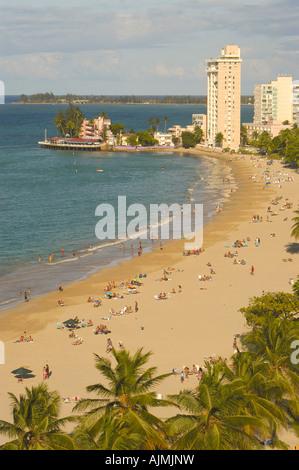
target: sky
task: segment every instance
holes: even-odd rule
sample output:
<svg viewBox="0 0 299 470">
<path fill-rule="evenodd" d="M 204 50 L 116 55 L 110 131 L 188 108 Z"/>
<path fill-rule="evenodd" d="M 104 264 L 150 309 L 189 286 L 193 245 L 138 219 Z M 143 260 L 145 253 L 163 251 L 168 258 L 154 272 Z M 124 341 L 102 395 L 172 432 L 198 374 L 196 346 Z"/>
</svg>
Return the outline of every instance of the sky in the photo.
<svg viewBox="0 0 299 470">
<path fill-rule="evenodd" d="M 242 68 L 242 95 L 252 95 L 255 83 L 266 83 L 282 74 L 292 75 L 294 80 L 299 78 L 299 0 L 293 0 L 89 0 L 85 2 L 77 0 L 12 0 L 0 0 L 0 80 L 4 81 L 6 94 L 50 92 L 57 94 L 74 93 L 80 95 L 206 95 L 206 59 L 219 57 L 223 45 L 236 44 L 241 48 Z"/>
</svg>

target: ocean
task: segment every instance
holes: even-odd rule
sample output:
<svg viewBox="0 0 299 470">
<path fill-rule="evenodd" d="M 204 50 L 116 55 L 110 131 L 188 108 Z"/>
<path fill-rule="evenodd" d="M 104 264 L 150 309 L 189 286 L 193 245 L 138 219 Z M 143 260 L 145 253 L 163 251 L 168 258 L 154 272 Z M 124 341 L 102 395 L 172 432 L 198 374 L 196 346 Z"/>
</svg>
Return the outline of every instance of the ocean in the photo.
<svg viewBox="0 0 299 470">
<path fill-rule="evenodd" d="M 127 207 L 136 203 L 144 205 L 148 212 L 151 204 L 176 204 L 199 203 L 204 204 L 204 221 L 213 216 L 216 206 L 228 196 L 228 187 L 221 182 L 224 176 L 230 176 L 228 167 L 211 158 L 197 158 L 162 152 L 77 152 L 40 149 L 37 143 L 43 139 L 46 128 L 48 137 L 58 135 L 52 123 L 58 109 L 63 109 L 64 105 L 26 105 L 9 103 L 13 97 L 0 107 L 0 309 L 4 310 L 24 300 L 24 292 L 30 288 L 32 297 L 56 290 L 59 282 L 64 285 L 71 281 L 82 279 L 104 267 L 117 264 L 119 260 L 136 256 L 139 240 L 99 240 L 94 232 L 99 218 L 95 214 L 96 208 L 104 202 L 113 207 L 117 216 L 118 196 L 126 196 Z M 105 112 L 113 123 L 124 123 L 127 132 L 132 129 L 136 131 L 148 129 L 148 118 L 161 119 L 160 130 L 164 130 L 164 115 L 168 118 L 167 127 L 177 124 L 184 126 L 191 123 L 193 114 L 206 112 L 206 106 L 179 105 L 80 105 L 81 109 L 88 119 Z M 251 122 L 254 108 L 245 105 L 242 109 L 242 122 Z M 142 241 L 144 251 L 151 251 L 152 243 L 150 239 Z M 125 250 L 120 250 L 120 244 L 125 241 Z M 48 257 L 55 253 L 51 263 Z M 104 171 L 97 172 L 98 167 Z"/>
</svg>

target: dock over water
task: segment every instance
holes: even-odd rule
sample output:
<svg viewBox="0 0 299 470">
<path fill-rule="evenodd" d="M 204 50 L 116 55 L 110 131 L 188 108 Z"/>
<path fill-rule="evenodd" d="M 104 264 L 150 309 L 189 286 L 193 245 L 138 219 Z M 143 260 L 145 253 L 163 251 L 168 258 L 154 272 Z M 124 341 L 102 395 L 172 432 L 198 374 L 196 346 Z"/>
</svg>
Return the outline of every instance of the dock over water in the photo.
<svg viewBox="0 0 299 470">
<path fill-rule="evenodd" d="M 46 139 L 43 141 L 38 142 L 38 146 L 42 148 L 52 149 L 57 150 L 62 150 L 97 151 L 101 150 L 101 146 L 102 144 L 100 140 L 91 140 L 76 138 L 60 138 L 56 137 L 54 138 Z"/>
</svg>

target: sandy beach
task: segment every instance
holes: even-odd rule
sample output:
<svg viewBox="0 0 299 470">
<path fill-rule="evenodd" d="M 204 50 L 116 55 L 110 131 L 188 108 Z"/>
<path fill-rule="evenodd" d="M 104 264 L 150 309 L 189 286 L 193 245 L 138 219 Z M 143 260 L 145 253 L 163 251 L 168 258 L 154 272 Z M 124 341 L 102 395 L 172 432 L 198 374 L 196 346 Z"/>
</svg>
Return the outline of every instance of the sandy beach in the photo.
<svg viewBox="0 0 299 470">
<path fill-rule="evenodd" d="M 43 367 L 48 363 L 52 373 L 48 382 L 49 389 L 58 391 L 62 397 L 87 397 L 86 386 L 103 380 L 95 368 L 93 353 L 109 357 L 106 351 L 107 338 L 111 338 L 114 348 L 120 340 L 131 353 L 141 346 L 146 351 L 152 350 L 151 365 L 157 365 L 159 373 L 171 372 L 175 368 L 180 372 L 186 364 L 191 369 L 194 364 L 202 366 L 206 358 L 214 355 L 229 359 L 233 353 L 232 340 L 247 331 L 245 320 L 239 309 L 248 305 L 249 297 L 261 295 L 263 291 L 280 291 L 291 292 L 290 278 L 297 279 L 299 251 L 294 252 L 295 242 L 291 235 L 293 213 L 298 207 L 298 193 L 299 174 L 276 161 L 269 166 L 266 159 L 240 155 L 212 154 L 213 157 L 226 160 L 231 167 L 236 184 L 225 183 L 232 191 L 223 208 L 204 227 L 203 254 L 183 256 L 184 240 L 171 241 L 163 245 L 163 250 L 157 244 L 152 252 L 121 263 L 116 267 L 104 269 L 86 279 L 63 286 L 63 292 L 58 291 L 33 299 L 0 313 L 0 339 L 5 343 L 5 364 L 0 365 L 0 419 L 11 421 L 8 391 L 18 395 L 23 392 L 25 386 L 31 387 L 41 383 Z M 102 305 L 96 308 L 92 302 L 87 302 L 88 297 L 97 298 L 103 297 L 104 290 L 109 281 L 126 281 L 145 273 L 138 294 L 124 295 L 122 299 L 102 299 Z M 93 326 L 74 331 L 78 336 L 83 338 L 83 344 L 74 345 L 67 329 L 57 329 L 57 324 L 76 316 L 81 320 L 92 320 Z M 197 377 L 192 375 L 182 385 L 179 375 L 172 375 L 156 391 L 164 397 L 169 393 L 177 393 L 184 387 L 194 387 L 197 383 Z M 11 371 L 22 366 L 30 368 L 34 376 L 19 383 Z M 132 313 L 112 317 L 108 320 L 111 308 L 118 311 L 126 305 L 133 307 Z M 105 324 L 110 331 L 109 335 L 96 335 L 92 332 L 98 324 Z M 247 239 L 247 247 L 233 248 L 233 241 Z M 16 342 L 24 332 L 32 337 L 34 342 Z M 154 296 L 160 293 L 169 293 L 174 289 L 175 293 L 169 294 L 167 300 L 156 300 Z M 214 272 L 210 281 L 200 281 L 199 276 L 210 275 L 211 268 Z M 63 415 L 69 415 L 72 405 L 64 404 Z M 168 281 L 160 281 L 164 268 L 167 272 Z M 224 256 L 228 251 L 239 254 L 233 258 Z M 253 222 L 253 216 L 259 216 L 263 221 Z M 63 299 L 65 306 L 58 306 L 58 299 Z M 244 260 L 244 264 L 234 263 L 234 259 Z M 114 292 L 123 293 L 123 288 L 116 288 Z M 166 417 L 169 410 L 162 411 L 162 417 Z M 270 203 L 279 196 L 276 206 Z M 289 203 L 293 204 L 290 209 L 283 206 Z M 260 239 L 259 247 L 255 243 L 256 237 Z M 138 312 L 133 309 L 137 300 Z M 293 445 L 292 436 L 288 441 Z M 254 265 L 254 275 L 250 274 Z"/>
</svg>

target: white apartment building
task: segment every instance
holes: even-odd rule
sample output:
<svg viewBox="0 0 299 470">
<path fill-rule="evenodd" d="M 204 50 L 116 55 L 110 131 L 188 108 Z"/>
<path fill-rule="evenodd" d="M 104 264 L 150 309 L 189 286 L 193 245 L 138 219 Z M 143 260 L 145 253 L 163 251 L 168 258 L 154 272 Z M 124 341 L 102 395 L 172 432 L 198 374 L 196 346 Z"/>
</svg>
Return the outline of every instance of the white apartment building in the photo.
<svg viewBox="0 0 299 470">
<path fill-rule="evenodd" d="M 174 147 L 174 145 L 172 139 L 172 134 L 166 133 L 166 134 L 161 132 L 158 132 L 154 133 L 154 139 L 155 139 L 159 142 L 159 146 L 169 146 Z"/>
<path fill-rule="evenodd" d="M 192 114 L 192 125 L 194 126 L 198 126 L 203 130 L 204 134 L 205 137 L 207 133 L 207 118 L 206 114 Z"/>
<path fill-rule="evenodd" d="M 211 59 L 207 60 L 207 126 L 206 141 L 208 145 L 215 146 L 215 138 L 218 133 L 223 133 L 223 145 L 234 149 L 239 148 L 240 142 L 240 122 L 241 100 L 241 65 L 240 50 L 238 46 L 234 45 L 227 45 L 222 48 L 221 55 L 216 59 Z"/>
<path fill-rule="evenodd" d="M 297 80 L 293 82 L 293 123 L 298 125 L 299 127 L 299 80 Z"/>
<path fill-rule="evenodd" d="M 285 121 L 293 122 L 293 84 L 291 76 L 279 76 L 277 79 L 272 81 L 268 84 L 261 84 L 255 85 L 254 92 L 254 122 L 257 124 L 264 124 L 270 121 L 284 122 Z"/>
</svg>

